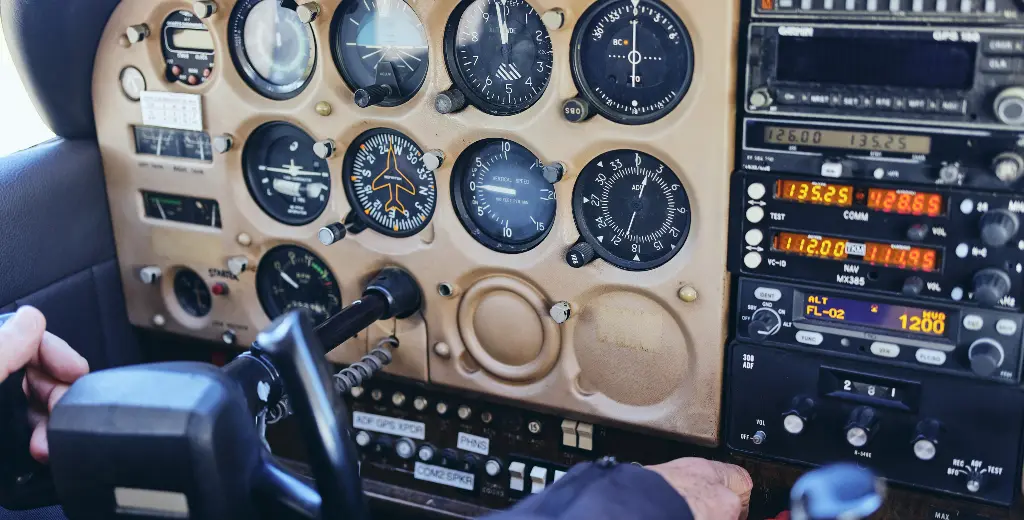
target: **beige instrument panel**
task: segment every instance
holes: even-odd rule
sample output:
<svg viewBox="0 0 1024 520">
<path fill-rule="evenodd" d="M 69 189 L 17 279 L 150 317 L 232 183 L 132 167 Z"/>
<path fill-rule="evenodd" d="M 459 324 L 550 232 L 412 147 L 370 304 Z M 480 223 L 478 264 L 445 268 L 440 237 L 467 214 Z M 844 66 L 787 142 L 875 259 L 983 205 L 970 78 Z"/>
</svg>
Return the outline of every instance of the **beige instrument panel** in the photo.
<svg viewBox="0 0 1024 520">
<path fill-rule="evenodd" d="M 434 110 L 434 96 L 452 86 L 443 55 L 444 26 L 459 0 L 410 0 L 429 36 L 429 69 L 424 86 L 411 101 L 397 107 L 358 109 L 331 56 L 329 30 L 339 0 L 322 0 L 322 14 L 312 23 L 317 39 L 317 65 L 308 88 L 292 100 L 276 101 L 261 97 L 242 80 L 230 57 L 227 27 L 234 0 L 218 0 L 218 11 L 204 21 L 214 40 L 216 64 L 208 81 L 196 87 L 166 81 L 158 31 L 167 15 L 193 5 L 183 0 L 121 2 L 112 16 L 100 44 L 93 87 L 97 128 L 130 321 L 136 325 L 214 341 L 233 330 L 242 349 L 269 321 L 257 298 L 254 271 L 265 251 L 282 244 L 298 244 L 324 259 L 339 282 L 344 303 L 359 297 L 364 284 L 381 266 L 398 265 L 413 273 L 425 291 L 424 312 L 408 320 L 379 324 L 328 354 L 337 363 L 354 362 L 376 342 L 394 332 L 401 342 L 389 373 L 523 402 L 575 416 L 631 425 L 681 436 L 702 444 L 717 444 L 727 309 L 726 243 L 729 176 L 733 159 L 738 3 L 719 0 L 667 1 L 690 31 L 695 53 L 694 81 L 684 99 L 668 116 L 652 124 L 628 127 L 597 117 L 578 125 L 562 118 L 561 102 L 578 94 L 570 70 L 570 40 L 575 22 L 590 3 L 586 0 L 529 0 L 536 11 L 565 10 L 565 26 L 549 32 L 554 51 L 553 75 L 543 97 L 525 112 L 507 118 L 487 115 L 474 108 L 444 116 Z M 579 238 L 570 202 L 577 173 L 595 156 L 617 148 L 635 148 L 663 160 L 680 178 L 690 198 L 693 224 L 683 249 L 667 264 L 646 272 L 628 272 L 599 260 L 578 270 L 564 262 L 565 251 Z M 471 144 L 485 137 L 507 138 L 522 144 L 546 163 L 558 160 L 567 166 L 566 178 L 555 186 L 558 205 L 553 230 L 539 246 L 522 254 L 499 254 L 474 241 L 460 222 L 451 199 L 450 178 L 455 159 Z M 412 138 L 423 150 L 441 149 L 448 159 L 436 172 L 438 200 L 435 215 L 423 233 L 397 240 L 369 230 L 325 247 L 317 239 L 318 228 L 343 219 L 351 210 L 340 179 L 345 148 L 363 131 L 378 127 L 394 128 Z M 339 151 L 329 160 L 332 188 L 326 211 L 312 223 L 294 228 L 267 217 L 250 195 L 243 176 L 242 149 L 247 137 L 261 124 L 273 121 L 291 122 L 316 139 L 335 139 Z M 136 155 L 132 127 L 143 123 L 140 104 L 127 98 L 119 86 L 119 74 L 129 65 L 142 71 L 149 90 L 201 94 L 204 130 L 212 136 L 233 135 L 233 148 L 209 163 Z M 218 200 L 222 229 L 199 227 L 145 218 L 141 189 Z M 201 274 L 209 286 L 222 281 L 230 292 L 213 298 L 211 314 L 193 319 L 180 308 L 171 288 L 174 273 L 185 266 Z M 129 26 L 146 23 L 155 34 L 131 46 L 122 38 Z M 228 258 L 247 257 L 249 268 L 234 280 L 223 277 Z M 548 315 L 551 304 L 570 302 L 572 318 L 560 325 Z M 140 282 L 141 268 L 159 266 L 164 274 L 154 285 Z M 455 288 L 449 297 L 438 293 L 443 282 Z M 330 104 L 330 116 L 316 109 Z"/>
</svg>

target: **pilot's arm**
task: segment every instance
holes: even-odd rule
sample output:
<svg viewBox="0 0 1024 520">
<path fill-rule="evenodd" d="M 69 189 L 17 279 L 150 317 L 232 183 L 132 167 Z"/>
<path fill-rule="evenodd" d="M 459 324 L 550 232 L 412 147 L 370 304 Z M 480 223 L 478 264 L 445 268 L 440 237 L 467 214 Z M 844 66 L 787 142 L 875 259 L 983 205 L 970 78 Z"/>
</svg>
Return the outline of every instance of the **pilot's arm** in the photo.
<svg viewBox="0 0 1024 520">
<path fill-rule="evenodd" d="M 735 520 L 744 515 L 748 506 L 752 484 L 750 477 L 743 469 L 733 465 L 699 459 L 689 458 L 647 468 L 605 460 L 578 466 L 544 492 L 520 503 L 511 510 L 492 516 L 488 520 L 561 520 L 576 519 L 601 520 Z"/>
</svg>

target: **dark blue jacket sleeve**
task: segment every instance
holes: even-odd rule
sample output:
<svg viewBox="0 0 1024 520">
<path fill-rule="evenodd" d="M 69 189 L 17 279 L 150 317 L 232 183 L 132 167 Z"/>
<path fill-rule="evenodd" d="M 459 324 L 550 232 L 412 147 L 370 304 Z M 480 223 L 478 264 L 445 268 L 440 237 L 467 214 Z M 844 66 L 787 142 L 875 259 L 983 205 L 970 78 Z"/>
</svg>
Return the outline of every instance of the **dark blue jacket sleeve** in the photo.
<svg viewBox="0 0 1024 520">
<path fill-rule="evenodd" d="M 577 465 L 568 474 L 542 493 L 529 497 L 510 510 L 491 516 L 487 520 L 651 520 L 692 520 L 693 516 L 686 501 L 657 473 L 629 464 L 617 464 L 607 461 Z"/>
</svg>

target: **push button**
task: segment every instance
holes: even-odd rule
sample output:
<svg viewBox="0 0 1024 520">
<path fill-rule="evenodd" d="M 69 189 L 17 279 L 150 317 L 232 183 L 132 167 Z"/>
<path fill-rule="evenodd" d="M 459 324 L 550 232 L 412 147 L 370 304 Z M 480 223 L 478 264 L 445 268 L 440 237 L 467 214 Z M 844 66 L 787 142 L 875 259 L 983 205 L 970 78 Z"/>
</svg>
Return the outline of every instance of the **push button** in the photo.
<svg viewBox="0 0 1024 520">
<path fill-rule="evenodd" d="M 894 344 L 881 342 L 875 342 L 871 344 L 870 349 L 873 354 L 880 357 L 891 358 L 895 358 L 899 356 L 900 352 L 900 347 Z"/>
<path fill-rule="evenodd" d="M 512 462 L 509 467 L 510 477 L 510 487 L 512 490 L 522 492 L 525 488 L 525 464 L 521 462 Z"/>
<path fill-rule="evenodd" d="M 939 111 L 946 114 L 950 114 L 963 115 L 966 111 L 966 102 L 962 100 L 942 100 L 939 106 Z"/>
<path fill-rule="evenodd" d="M 541 492 L 546 488 L 547 474 L 548 470 L 545 468 L 537 466 L 534 466 L 530 472 L 531 490 L 530 489 L 531 494 L 536 494 Z"/>
<path fill-rule="evenodd" d="M 989 57 L 983 59 L 981 65 L 981 70 L 984 72 L 999 73 L 1012 73 L 1020 70 L 1021 66 L 1020 60 L 1016 58 L 998 57 Z"/>
<path fill-rule="evenodd" d="M 923 112 L 927 110 L 927 100 L 923 98 L 907 98 L 907 110 L 917 112 Z"/>
<path fill-rule="evenodd" d="M 963 318 L 963 326 L 968 330 L 973 331 L 977 331 L 981 329 L 984 325 L 984 320 L 981 316 L 973 314 L 969 314 Z"/>
<path fill-rule="evenodd" d="M 782 298 L 782 294 L 780 290 L 775 288 L 759 287 L 755 289 L 754 294 L 755 298 L 764 301 L 776 302 Z"/>
<path fill-rule="evenodd" d="M 797 342 L 807 345 L 815 346 L 820 345 L 823 341 L 823 335 L 819 333 L 810 331 L 805 331 L 801 330 L 796 333 L 795 338 Z"/>
<path fill-rule="evenodd" d="M 946 353 L 939 351 L 928 349 L 918 349 L 915 355 L 918 362 L 929 365 L 938 366 L 945 364 L 947 357 Z"/>
<path fill-rule="evenodd" d="M 841 162 L 833 161 L 825 161 L 821 167 L 820 172 L 823 177 L 836 178 L 842 177 L 844 173 L 844 167 Z"/>
<path fill-rule="evenodd" d="M 1012 55 L 1024 54 L 1024 40 L 1011 38 L 989 38 L 983 42 L 983 52 L 987 54 Z"/>
<path fill-rule="evenodd" d="M 996 322 L 995 328 L 997 332 L 1002 335 L 1007 336 L 1011 336 L 1016 333 L 1018 328 L 1017 324 L 1014 320 L 1008 319 L 1001 319 Z"/>
<path fill-rule="evenodd" d="M 894 102 L 892 96 L 873 96 L 873 104 L 876 109 L 881 110 L 892 110 Z"/>
</svg>

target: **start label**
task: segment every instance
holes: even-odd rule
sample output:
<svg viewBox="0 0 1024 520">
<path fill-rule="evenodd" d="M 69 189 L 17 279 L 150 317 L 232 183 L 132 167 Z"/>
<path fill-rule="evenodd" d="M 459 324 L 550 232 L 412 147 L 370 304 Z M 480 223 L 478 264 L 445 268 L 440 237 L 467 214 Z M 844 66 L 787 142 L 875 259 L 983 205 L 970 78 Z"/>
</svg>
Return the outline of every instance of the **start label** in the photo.
<svg viewBox="0 0 1024 520">
<path fill-rule="evenodd" d="M 355 411 L 354 410 L 352 419 L 353 427 L 357 429 L 366 430 L 419 440 L 425 440 L 425 424 L 420 422 L 410 421 L 401 419 Z"/>
<path fill-rule="evenodd" d="M 489 455 L 489 439 L 484 437 L 477 436 L 459 431 L 457 439 L 457 448 L 463 450 L 482 455 Z"/>
<path fill-rule="evenodd" d="M 447 468 L 416 462 L 414 473 L 416 479 L 465 490 L 470 491 L 474 491 L 475 476 L 472 474 Z"/>
</svg>

